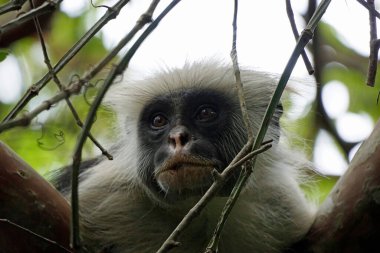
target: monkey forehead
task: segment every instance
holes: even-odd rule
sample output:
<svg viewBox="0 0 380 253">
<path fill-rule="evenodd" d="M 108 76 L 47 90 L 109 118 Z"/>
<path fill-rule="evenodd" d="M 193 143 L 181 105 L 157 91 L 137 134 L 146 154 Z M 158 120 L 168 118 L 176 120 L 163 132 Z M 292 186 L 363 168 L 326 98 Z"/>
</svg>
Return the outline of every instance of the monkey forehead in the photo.
<svg viewBox="0 0 380 253">
<path fill-rule="evenodd" d="M 161 96 L 168 96 L 181 93 L 186 94 L 186 91 L 203 90 L 213 90 L 230 98 L 237 99 L 237 93 L 235 87 L 235 77 L 233 69 L 230 65 L 220 63 L 213 61 L 204 61 L 190 64 L 186 64 L 181 68 L 167 69 L 140 80 L 126 80 L 112 87 L 110 94 L 106 99 L 106 103 L 115 109 L 118 114 L 137 120 L 141 112 L 146 104 Z M 241 76 L 248 106 L 251 105 L 257 107 L 265 106 L 269 100 L 271 94 L 276 84 L 276 78 L 272 75 L 267 73 L 241 69 Z"/>
<path fill-rule="evenodd" d="M 190 87 L 188 88 L 177 89 L 175 90 L 169 92 L 171 93 L 158 93 L 149 100 L 145 104 L 144 108 L 152 104 L 163 102 L 170 103 L 174 107 L 181 107 L 191 105 L 196 105 L 198 101 L 208 104 L 233 104 L 230 102 L 234 102 L 238 103 L 237 96 L 230 97 L 231 93 L 221 90 L 205 88 L 206 87 Z"/>
</svg>

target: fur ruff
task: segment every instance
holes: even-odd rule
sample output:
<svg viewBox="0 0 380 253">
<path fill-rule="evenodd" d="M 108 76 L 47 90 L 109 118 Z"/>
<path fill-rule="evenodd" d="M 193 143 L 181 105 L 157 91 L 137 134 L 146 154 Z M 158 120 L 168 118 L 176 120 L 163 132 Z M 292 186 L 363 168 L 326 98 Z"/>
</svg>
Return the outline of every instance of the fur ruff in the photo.
<svg viewBox="0 0 380 253">
<path fill-rule="evenodd" d="M 137 124 L 141 110 L 145 104 L 159 94 L 168 94 L 179 89 L 213 89 L 223 92 L 229 97 L 236 97 L 235 82 L 232 68 L 212 62 L 187 64 L 181 69 L 166 70 L 143 80 L 131 80 L 115 85 L 106 102 L 112 106 L 118 116 L 121 147 L 114 155 L 114 161 L 104 161 L 88 170 L 87 175 L 80 185 L 80 210 L 84 243 L 91 249 L 107 248 L 113 253 L 134 253 L 155 252 L 195 202 L 196 198 L 187 199 L 173 205 L 163 203 L 150 194 L 139 178 L 136 167 L 136 159 L 138 155 Z M 274 147 L 258 157 L 254 171 L 231 214 L 224 229 L 218 252 L 261 253 L 274 253 L 279 252 L 303 236 L 311 225 L 315 211 L 314 206 L 307 201 L 299 186 L 302 180 L 302 170 L 309 165 L 303 157 L 285 147 L 281 141 L 275 143 Z M 216 197 L 207 206 L 180 238 L 181 246 L 171 252 L 203 252 L 214 229 L 221 210 L 225 203 L 226 197 Z M 241 72 L 248 109 L 256 133 L 276 83 L 276 77 L 266 73 L 242 70 Z M 278 126 L 272 124 L 268 130 L 267 139 L 276 139 L 279 131 Z M 235 127 L 242 127 L 242 122 L 235 122 Z"/>
</svg>

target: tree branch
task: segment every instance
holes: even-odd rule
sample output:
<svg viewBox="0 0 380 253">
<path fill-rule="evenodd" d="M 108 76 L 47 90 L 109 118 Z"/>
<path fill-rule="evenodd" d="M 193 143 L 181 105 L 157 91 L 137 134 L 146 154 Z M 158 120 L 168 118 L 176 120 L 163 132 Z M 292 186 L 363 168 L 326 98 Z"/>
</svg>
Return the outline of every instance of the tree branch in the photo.
<svg viewBox="0 0 380 253">
<path fill-rule="evenodd" d="M 347 171 L 338 181 L 327 198 L 320 207 L 315 221 L 305 238 L 295 244 L 289 252 L 298 253 L 332 253 L 336 252 L 349 253 L 379 252 L 380 224 L 380 146 L 380 121 L 378 121 L 373 132 L 362 145 L 351 162 Z"/>
<path fill-rule="evenodd" d="M 81 249 L 79 233 L 79 217 L 78 210 L 79 212 L 78 193 L 78 186 L 79 168 L 81 160 L 81 154 L 83 146 L 93 122 L 98 108 L 103 98 L 117 76 L 122 75 L 122 74 L 128 66 L 130 61 L 139 47 L 143 42 L 158 25 L 163 18 L 171 11 L 180 0 L 173 0 L 161 13 L 147 28 L 132 46 L 121 60 L 112 70 L 107 77 L 103 85 L 98 92 L 87 116 L 86 120 L 79 137 L 76 145 L 73 158 L 72 189 L 71 195 L 72 213 L 72 244 L 74 249 L 79 250 Z M 158 2 L 157 0 L 153 2 Z"/>
<path fill-rule="evenodd" d="M 50 109 L 52 105 L 56 104 L 67 97 L 69 97 L 74 94 L 78 94 L 82 87 L 98 74 L 120 51 L 137 33 L 140 30 L 148 23 L 151 22 L 152 18 L 153 12 L 159 2 L 160 1 L 152 1 L 152 2 L 147 11 L 143 14 L 140 17 L 133 28 L 131 30 L 115 47 L 110 53 L 106 56 L 94 67 L 77 80 L 73 81 L 70 85 L 59 93 L 48 100 L 44 101 L 41 105 L 35 108 L 31 111 L 24 114 L 19 118 L 9 120 L 0 124 L 0 133 L 4 131 L 12 128 L 18 126 L 26 126 L 30 124 L 31 120 L 44 111 Z"/>
<path fill-rule="evenodd" d="M 1 252 L 71 252 L 69 244 L 69 223 L 70 207 L 67 201 L 43 178 L 27 164 L 8 147 L 4 144 L 0 142 L 0 240 Z"/>
<path fill-rule="evenodd" d="M 287 13 L 291 26 L 295 39 L 298 40 L 299 38 L 299 34 L 295 23 L 294 14 L 292 9 L 291 2 L 290 0 L 286 0 L 286 7 Z M 311 75 L 314 73 L 314 70 L 306 53 L 304 49 L 301 54 L 302 57 L 306 68 L 310 76 Z"/>
<path fill-rule="evenodd" d="M 238 94 L 242 114 L 247 133 L 247 146 L 252 146 L 254 139 L 253 128 L 249 116 L 247 108 L 243 89 L 243 85 L 240 74 L 240 70 L 238 62 L 238 58 L 236 46 L 237 40 L 237 32 L 238 4 L 238 0 L 234 0 L 234 4 L 233 25 L 232 23 L 233 29 L 232 48 L 230 53 L 233 65 L 234 73 L 235 73 L 236 87 Z M 210 253 L 217 252 L 221 233 L 228 216 L 231 211 L 234 204 L 226 204 L 226 205 L 223 209 L 216 226 L 215 230 L 211 239 L 206 249 L 206 253 Z M 246 162 L 241 162 L 235 163 L 235 167 L 240 167 L 239 163 L 243 164 Z M 235 199 L 228 198 L 227 203 Z"/>
<path fill-rule="evenodd" d="M 59 79 L 57 75 L 54 71 L 50 61 L 46 46 L 42 32 L 42 29 L 39 20 L 35 17 L 33 20 L 35 24 L 39 38 L 44 58 L 44 60 L 53 79 L 53 80 L 61 92 L 64 88 Z M 68 96 L 64 98 L 78 126 L 81 127 L 83 126 L 83 123 L 80 118 L 79 115 L 75 109 Z M 92 142 L 99 148 L 103 155 L 105 155 L 109 160 L 113 160 L 113 156 L 109 154 L 107 150 L 102 147 L 102 146 L 95 138 L 91 133 L 89 133 L 89 137 Z M 28 0 L 30 1 L 30 5 L 34 8 L 32 0 Z"/>
<path fill-rule="evenodd" d="M 29 21 L 36 17 L 40 16 L 47 13 L 53 12 L 57 7 L 62 0 L 49 0 L 51 1 L 47 1 L 38 7 L 34 9 L 32 9 L 28 12 L 19 16 L 16 18 L 1 26 L 0 27 L 0 35 L 3 34 L 16 27 L 19 26 L 25 22 Z"/>
<path fill-rule="evenodd" d="M 261 146 L 263 141 L 271 119 L 280 100 L 282 94 L 286 86 L 287 82 L 300 54 L 301 54 L 304 48 L 313 36 L 313 32 L 324 13 L 329 6 L 330 0 L 326 0 L 321 2 L 313 16 L 310 20 L 306 28 L 302 33 L 292 54 L 281 76 L 277 87 L 271 99 L 266 111 L 257 135 L 253 145 L 253 150 L 255 150 Z M 238 198 L 243 187 L 251 174 L 256 161 L 256 156 L 250 163 L 249 168 L 244 169 L 240 175 L 236 184 L 234 187 L 226 204 L 225 209 L 232 207 Z"/>
<path fill-rule="evenodd" d="M 8 12 L 19 10 L 21 9 L 23 5 L 26 1 L 27 0 L 12 0 L 14 1 L 9 1 L 9 2 L 1 6 L 0 7 L 0 15 L 4 14 Z"/>
<path fill-rule="evenodd" d="M 191 224 L 192 220 L 196 218 L 204 208 L 217 193 L 227 180 L 232 174 L 240 165 L 240 160 L 245 158 L 244 154 L 246 154 L 252 148 L 248 145 L 245 145 L 229 165 L 220 174 L 215 170 L 213 173 L 215 180 L 211 186 L 201 198 L 189 211 L 161 246 L 157 253 L 165 253 L 171 250 L 171 249 L 180 245 L 178 239 L 181 233 Z M 258 149 L 254 151 L 249 155 L 255 156 L 271 148 L 271 144 L 267 143 Z"/>
<path fill-rule="evenodd" d="M 370 51 L 369 62 L 367 78 L 367 85 L 373 87 L 375 84 L 376 75 L 377 71 L 378 53 L 380 44 L 380 40 L 377 37 L 377 26 L 376 22 L 377 22 L 375 14 L 375 7 L 374 0 L 367 0 L 367 4 L 369 7 L 368 11 L 369 11 L 370 36 Z"/>
<path fill-rule="evenodd" d="M 367 11 L 373 12 L 373 13 L 376 17 L 380 19 L 380 13 L 373 8 L 364 0 L 357 0 L 357 2 L 361 4 L 363 6 L 369 10 Z"/>
<path fill-rule="evenodd" d="M 73 94 L 79 93 L 81 85 L 78 84 L 80 83 L 75 83 L 66 88 L 56 95 L 48 100 L 46 100 L 43 102 L 33 110 L 29 112 L 24 114 L 22 117 L 10 120 L 6 122 L 0 124 L 0 133 L 1 133 L 6 130 L 13 128 L 17 126 L 25 126 L 29 125 L 32 119 L 34 118 L 43 111 L 48 110 L 50 109 L 52 105 L 54 105 Z"/>
<path fill-rule="evenodd" d="M 107 11 L 85 35 L 62 57 L 54 67 L 52 72 L 50 71 L 41 79 L 36 83 L 31 86 L 8 115 L 4 118 L 3 122 L 7 121 L 14 118 L 25 106 L 32 98 L 38 95 L 39 91 L 45 87 L 45 86 L 53 77 L 52 73 L 57 74 L 82 48 L 100 29 L 112 19 L 116 18 L 121 9 L 130 1 L 128 0 L 119 0 L 114 6 L 110 7 Z M 36 15 L 32 15 L 31 18 L 36 17 Z M 34 9 L 35 11 L 41 7 Z M 49 3 L 50 1 L 46 2 Z"/>
</svg>

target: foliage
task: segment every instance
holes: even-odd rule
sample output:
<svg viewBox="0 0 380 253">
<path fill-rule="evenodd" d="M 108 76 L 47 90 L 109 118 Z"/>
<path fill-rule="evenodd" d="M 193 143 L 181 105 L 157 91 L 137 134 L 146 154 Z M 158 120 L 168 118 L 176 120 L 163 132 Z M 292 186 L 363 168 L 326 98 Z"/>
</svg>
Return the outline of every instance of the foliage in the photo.
<svg viewBox="0 0 380 253">
<path fill-rule="evenodd" d="M 0 63 L 5 64 L 12 60 L 16 60 L 21 74 L 22 89 L 16 106 L 0 99 L 0 116 L 6 120 L 0 126 L 1 140 L 7 143 L 29 163 L 42 174 L 46 174 L 58 167 L 68 163 L 74 155 L 72 198 L 72 236 L 74 248 L 79 245 L 78 187 L 77 176 L 82 145 L 95 113 L 95 125 L 91 130 L 92 142 L 94 138 L 107 148 L 112 137 L 112 128 L 113 114 L 103 108 L 96 112 L 97 106 L 116 76 L 120 76 L 142 42 L 156 27 L 160 21 L 179 1 L 174 0 L 161 14 L 153 19 L 151 15 L 159 1 L 153 1 L 145 15 L 141 16 L 126 37 L 130 39 L 149 22 L 150 24 L 129 49 L 127 53 L 115 67 L 111 61 L 101 67 L 102 71 L 111 73 L 104 82 L 102 75 L 93 70 L 103 57 L 113 55 L 98 30 L 109 21 L 116 17 L 128 0 L 120 0 L 113 7 L 89 5 L 81 10 L 80 15 L 71 15 L 62 11 L 51 11 L 63 1 L 27 1 L 20 11 L 20 16 L 1 15 L 0 26 L 4 41 L 0 41 L 6 49 L 0 50 Z M 317 85 L 315 99 L 293 123 L 297 136 L 289 142 L 310 151 L 309 155 L 316 160 L 320 159 L 316 151 L 321 148 L 317 140 L 325 131 L 332 138 L 334 147 L 348 163 L 351 154 L 364 138 L 352 141 L 346 138 L 338 127 L 342 115 L 347 114 L 366 115 L 375 122 L 380 116 L 377 108 L 378 92 L 374 89 L 364 85 L 367 74 L 366 66 L 367 58 L 348 46 L 336 30 L 329 23 L 321 23 L 313 39 L 310 50 L 313 55 Z M 241 152 L 249 152 L 260 147 L 265 135 L 266 126 L 278 102 L 299 55 L 302 54 L 305 65 L 309 65 L 303 48 L 313 36 L 315 27 L 331 2 L 326 0 L 321 2 L 316 12 L 315 1 L 309 1 L 308 11 L 304 18 L 308 25 L 300 37 L 289 61 L 282 74 L 263 121 L 263 126 L 255 138 L 248 134 L 249 140 Z M 329 115 L 327 103 L 323 98 L 323 93 L 331 81 L 339 81 L 350 96 L 347 110 L 336 117 Z M 221 219 L 225 221 L 228 213 L 249 175 L 250 170 L 244 170 L 232 192 L 235 198 L 230 198 Z M 319 192 L 317 193 L 320 201 L 326 196 L 337 178 L 318 177 Z M 371 32 L 371 62 L 377 64 L 378 42 L 373 21 L 370 26 Z M 240 78 L 237 61 L 236 46 L 237 10 L 234 16 L 234 35 L 232 55 L 237 84 Z M 30 21 L 24 24 L 16 21 L 28 15 L 28 10 L 40 11 L 43 7 L 52 8 L 49 13 L 30 14 Z M 369 12 L 370 20 L 376 20 L 375 14 L 380 16 L 375 9 L 373 1 L 357 1 L 373 11 Z M 89 140 L 84 148 L 85 157 L 101 153 Z M 17 113 L 20 119 L 19 124 L 28 128 L 14 128 L 12 119 Z M 182 221 L 188 224 L 197 212 L 189 212 Z M 100 89 L 93 102 L 91 101 L 98 83 L 106 84 Z M 169 238 L 162 246 L 170 248 L 175 238 Z M 20 9 L 17 1 L 11 1 L 8 8 Z M 293 33 L 298 37 L 290 12 L 287 8 L 292 25 Z M 295 101 L 291 100 L 284 107 L 298 107 Z M 106 10 L 101 18 L 97 18 L 100 7 Z M 7 13 L 6 4 L 1 6 L 0 13 Z M 63 101 L 56 105 L 55 99 L 60 96 Z M 79 132 L 85 118 L 84 131 Z M 229 171 L 228 166 L 219 178 Z M 37 113 L 39 107 L 47 111 Z M 177 236 L 184 227 L 176 230 Z M 375 73 L 374 68 L 370 69 L 369 74 Z M 215 180 L 213 186 L 223 181 Z M 235 159 L 242 159 L 240 152 Z M 239 99 L 244 106 L 242 95 Z M 236 10 L 238 0 L 234 2 Z M 28 28 L 34 27 L 37 32 Z M 229 166 L 237 166 L 238 162 Z M 313 71 L 307 66 L 308 72 Z M 22 97 L 22 92 L 28 95 Z M 243 117 L 245 111 L 242 105 Z M 244 121 L 249 126 L 249 120 Z M 70 96 L 78 93 L 82 95 Z M 289 0 L 286 7 L 290 6 Z"/>
<path fill-rule="evenodd" d="M 43 174 L 63 166 L 71 162 L 73 149 L 80 129 L 76 127 L 76 122 L 67 108 L 63 100 L 59 105 L 54 107 L 38 116 L 29 128 L 15 128 L 9 131 L 1 133 L 0 140 L 6 143 L 22 157 L 33 167 Z M 87 28 L 88 16 L 94 16 L 94 8 L 89 8 L 81 16 L 73 18 L 62 12 L 57 12 L 52 18 L 50 25 L 52 29 L 47 30 L 44 34 L 50 58 L 54 64 L 83 34 Z M 23 73 L 22 93 L 47 72 L 47 68 L 43 61 L 42 52 L 39 45 L 38 39 L 35 35 L 15 41 L 8 49 L 1 50 L 5 53 L 9 51 L 18 60 L 18 64 Z M 68 83 L 96 63 L 107 52 L 99 35 L 93 38 L 59 75 L 63 83 Z M 88 84 L 88 89 L 84 94 L 70 99 L 73 103 L 82 120 L 89 109 L 89 104 L 99 79 L 95 79 L 94 83 Z M 98 113 L 99 118 L 92 132 L 100 139 L 112 136 L 111 131 L 105 131 L 101 129 L 109 129 L 109 123 L 112 115 L 106 108 L 101 108 Z M 55 94 L 59 90 L 51 81 L 40 95 L 27 107 L 28 112 L 37 105 Z M 87 143 L 84 153 L 85 157 L 91 157 L 100 153 L 91 144 Z M 11 108 L 13 104 L 5 104 L 0 102 L 0 117 L 4 118 Z"/>
<path fill-rule="evenodd" d="M 29 163 L 43 174 L 70 162 L 74 146 L 76 142 L 79 129 L 64 102 L 60 102 L 59 106 L 55 106 L 48 111 L 41 114 L 33 121 L 30 127 L 24 128 L 17 128 L 1 133 L 0 139 L 9 145 Z M 343 83 L 349 92 L 350 97 L 349 112 L 368 114 L 375 122 L 380 115 L 377 104 L 377 90 L 365 85 L 367 58 L 347 46 L 338 31 L 334 30 L 330 24 L 323 23 L 319 26 L 318 33 L 322 46 L 327 47 L 334 52 L 335 57 L 323 55 L 326 59 L 323 65 L 319 66 L 321 77 L 320 84 L 321 89 L 317 92 L 322 92 L 324 85 L 333 80 L 337 80 Z M 88 29 L 98 15 L 98 9 L 89 4 L 75 17 L 61 11 L 56 11 L 44 29 L 44 38 L 47 45 L 50 59 L 54 65 L 62 56 Z M 41 53 L 40 43 L 38 37 L 34 34 L 15 41 L 7 48 L 0 51 L 0 61 L 12 56 L 17 59 L 19 67 L 22 72 L 22 92 L 24 92 L 48 71 Z M 317 96 L 308 112 L 289 124 L 300 136 L 292 142 L 306 149 L 311 159 L 312 157 L 316 138 L 327 122 L 336 128 L 336 119 L 324 118 L 325 123 L 321 124 L 320 113 L 320 108 L 323 108 L 323 103 Z M 106 54 L 108 50 L 100 32 L 89 42 L 58 75 L 61 81 L 66 84 L 75 79 L 77 75 L 81 75 L 95 64 Z M 114 115 L 103 108 L 98 113 L 96 122 L 92 131 L 95 137 L 106 145 L 105 139 L 113 138 L 109 123 Z M 89 89 L 82 95 L 70 98 L 81 118 L 84 119 L 89 107 L 87 98 L 94 94 L 95 87 L 89 87 L 102 81 L 103 76 L 100 75 L 87 85 Z M 31 110 L 36 106 L 56 93 L 59 88 L 51 81 L 39 96 L 30 103 L 26 110 Z M 336 148 L 347 158 L 346 150 L 341 147 L 339 132 L 327 129 L 335 139 Z M 88 140 L 85 150 L 85 157 L 101 154 Z M 0 102 L 0 117 L 3 118 L 11 109 L 13 105 Z M 321 186 L 323 191 L 331 186 L 322 180 Z M 103 72 L 107 72 L 111 67 L 107 67 Z M 322 107 L 318 107 L 318 103 L 322 105 Z"/>
</svg>

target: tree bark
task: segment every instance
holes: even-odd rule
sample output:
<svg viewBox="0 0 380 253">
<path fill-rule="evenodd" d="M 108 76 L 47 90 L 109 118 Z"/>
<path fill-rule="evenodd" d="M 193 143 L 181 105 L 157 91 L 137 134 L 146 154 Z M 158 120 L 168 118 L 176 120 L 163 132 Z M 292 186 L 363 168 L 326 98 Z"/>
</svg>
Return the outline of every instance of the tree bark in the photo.
<svg viewBox="0 0 380 253">
<path fill-rule="evenodd" d="M 315 221 L 305 238 L 295 245 L 290 252 L 337 253 L 367 253 L 380 252 L 380 120 L 376 125 L 374 130 L 367 140 L 363 142 L 360 148 L 351 162 L 347 171 L 338 181 L 327 198 L 320 207 Z"/>
<path fill-rule="evenodd" d="M 43 178 L 4 144 L 0 142 L 0 252 L 13 253 L 35 253 L 48 252 L 69 252 L 70 216 L 70 207 L 67 201 Z"/>
<path fill-rule="evenodd" d="M 351 162 L 347 171 L 339 180 L 329 195 L 319 209 L 315 221 L 307 235 L 286 252 L 329 253 L 367 253 L 380 252 L 380 120 L 369 138 L 364 142 Z M 46 181 L 12 151 L 0 142 L 0 249 L 7 253 L 26 252 L 69 252 L 69 227 L 70 207 L 66 200 Z"/>
</svg>

